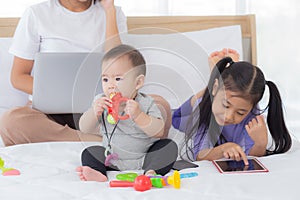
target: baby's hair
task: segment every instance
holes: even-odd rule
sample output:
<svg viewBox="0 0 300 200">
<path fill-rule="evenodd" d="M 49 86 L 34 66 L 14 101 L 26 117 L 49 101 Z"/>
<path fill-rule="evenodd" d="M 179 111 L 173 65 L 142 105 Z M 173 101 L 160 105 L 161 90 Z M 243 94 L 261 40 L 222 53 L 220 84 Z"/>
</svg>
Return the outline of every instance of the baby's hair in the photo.
<svg viewBox="0 0 300 200">
<path fill-rule="evenodd" d="M 143 74 L 141 75 L 146 75 L 146 63 L 144 58 L 142 54 L 135 48 L 129 45 L 122 44 L 115 47 L 110 50 L 104 55 L 102 63 L 104 61 L 105 61 L 113 59 L 118 59 L 124 56 L 128 56 L 127 57 L 131 62 L 133 66 L 131 67 L 138 67 L 138 75 Z"/>
<path fill-rule="evenodd" d="M 255 115 L 262 114 L 258 112 L 258 102 L 262 99 L 265 89 L 266 84 L 269 88 L 270 93 L 268 107 L 264 110 L 268 110 L 267 123 L 275 145 L 274 150 L 266 150 L 266 155 L 281 153 L 288 151 L 290 149 L 292 141 L 284 120 L 282 108 L 282 101 L 278 90 L 275 84 L 270 81 L 266 81 L 263 72 L 257 67 L 247 62 L 233 62 L 231 58 L 227 57 L 218 62 L 212 71 L 208 84 L 201 101 L 197 109 L 195 109 L 192 115 L 193 119 L 197 118 L 197 120 L 189 120 L 193 122 L 186 131 L 186 142 L 193 138 L 194 135 L 197 134 L 198 129 L 201 128 L 203 138 L 208 133 L 211 141 L 217 146 L 219 141 L 227 142 L 222 134 L 220 134 L 221 131 L 212 113 L 212 103 L 214 96 L 211 94 L 214 86 L 215 80 L 218 80 L 218 90 L 221 89 L 232 91 L 238 93 L 238 96 L 251 102 L 253 106 L 252 111 Z M 192 149 L 188 148 L 186 144 L 187 151 Z"/>
</svg>

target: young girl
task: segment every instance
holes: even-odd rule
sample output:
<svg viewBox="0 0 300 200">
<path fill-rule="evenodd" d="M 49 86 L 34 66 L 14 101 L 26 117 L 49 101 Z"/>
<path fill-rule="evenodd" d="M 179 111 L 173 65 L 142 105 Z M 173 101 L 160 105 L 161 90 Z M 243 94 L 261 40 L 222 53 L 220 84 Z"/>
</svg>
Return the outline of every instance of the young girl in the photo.
<svg viewBox="0 0 300 200">
<path fill-rule="evenodd" d="M 280 153 L 284 153 L 290 149 L 292 141 L 289 133 L 284 122 L 281 97 L 275 84 L 270 81 L 266 81 L 262 72 L 258 67 L 246 62 L 233 62 L 231 58 L 227 57 L 219 61 L 213 69 L 207 88 L 189 99 L 178 109 L 174 112 L 172 122 L 174 127 L 186 133 L 185 142 L 186 153 L 189 159 L 191 159 L 190 153 L 193 153 L 193 160 L 210 160 L 219 159 L 223 157 L 233 159 L 238 161 L 242 159 L 248 165 L 247 155 L 260 156 Z M 268 86 L 270 95 L 269 97 L 267 121 L 269 130 L 273 140 L 272 148 L 267 149 L 268 137 L 268 130 L 260 111 L 258 105 L 264 93 L 266 84 Z"/>
</svg>

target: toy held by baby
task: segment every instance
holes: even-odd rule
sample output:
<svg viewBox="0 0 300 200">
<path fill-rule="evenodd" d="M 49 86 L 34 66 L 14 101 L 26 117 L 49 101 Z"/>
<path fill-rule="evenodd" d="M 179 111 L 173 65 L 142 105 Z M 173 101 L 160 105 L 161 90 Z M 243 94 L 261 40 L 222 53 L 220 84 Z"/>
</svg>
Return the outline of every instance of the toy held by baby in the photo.
<svg viewBox="0 0 300 200">
<path fill-rule="evenodd" d="M 112 106 L 110 107 L 108 107 L 108 112 L 107 121 L 111 124 L 116 124 L 118 120 L 125 120 L 129 118 L 129 115 L 120 115 L 119 112 L 119 108 L 121 103 L 124 102 L 128 101 L 128 98 L 122 96 L 121 93 L 117 92 L 119 93 L 112 93 L 110 94 L 110 98 L 112 101 Z"/>
</svg>

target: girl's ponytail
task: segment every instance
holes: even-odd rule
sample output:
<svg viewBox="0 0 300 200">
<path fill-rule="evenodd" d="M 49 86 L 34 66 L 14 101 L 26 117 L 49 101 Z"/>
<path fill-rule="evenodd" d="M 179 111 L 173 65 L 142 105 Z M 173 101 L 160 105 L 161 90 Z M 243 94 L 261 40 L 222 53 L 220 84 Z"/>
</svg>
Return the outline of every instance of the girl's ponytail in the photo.
<svg viewBox="0 0 300 200">
<path fill-rule="evenodd" d="M 226 57 L 226 58 L 220 60 L 216 65 L 212 71 L 207 87 L 202 98 L 202 100 L 200 104 L 199 105 L 199 111 L 201 111 L 200 119 L 199 124 L 204 124 L 205 128 L 204 130 L 207 130 L 209 127 L 211 120 L 213 95 L 212 94 L 213 87 L 216 79 L 220 80 L 221 82 L 220 77 L 223 72 L 228 65 L 232 64 L 233 61 L 232 60 L 230 57 Z"/>
<path fill-rule="evenodd" d="M 208 134 L 211 140 L 212 141 L 216 142 L 220 136 L 220 131 L 219 127 L 212 114 L 212 100 L 213 102 L 212 90 L 216 79 L 220 80 L 220 76 L 227 67 L 233 63 L 233 61 L 229 56 L 220 60 L 213 69 L 210 76 L 207 87 L 202 97 L 202 99 L 198 107 L 193 110 L 190 120 L 188 120 L 188 124 L 185 131 L 185 152 L 189 159 L 191 160 L 189 152 L 193 152 L 193 148 L 198 148 L 197 147 L 200 143 L 196 145 L 194 143 L 193 147 L 189 147 L 189 141 L 194 138 L 192 137 L 197 134 L 199 129 L 202 131 L 201 138 Z"/>
<path fill-rule="evenodd" d="M 214 83 L 215 79 L 219 79 L 220 76 L 226 68 L 227 67 L 234 63 L 232 59 L 233 58 L 227 57 L 222 59 L 216 64 L 217 65 L 213 68 L 208 85 L 208 88 L 211 89 L 212 89 L 212 87 Z"/>
<path fill-rule="evenodd" d="M 291 147 L 292 141 L 289 133 L 287 128 L 285 124 L 282 107 L 282 101 L 278 90 L 276 86 L 273 82 L 269 81 L 266 81 L 266 85 L 268 85 L 270 93 L 269 100 L 268 109 L 267 122 L 270 132 L 275 143 L 275 148 L 272 150 L 267 150 L 267 155 L 287 152 Z"/>
</svg>

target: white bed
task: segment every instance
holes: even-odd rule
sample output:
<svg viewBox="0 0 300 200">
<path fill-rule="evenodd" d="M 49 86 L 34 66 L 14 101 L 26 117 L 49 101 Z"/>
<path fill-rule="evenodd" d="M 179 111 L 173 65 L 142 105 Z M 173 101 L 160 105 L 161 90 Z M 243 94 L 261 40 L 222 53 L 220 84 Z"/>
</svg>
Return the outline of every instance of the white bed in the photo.
<svg viewBox="0 0 300 200">
<path fill-rule="evenodd" d="M 200 166 L 197 168 L 184 170 L 183 172 L 198 172 L 198 177 L 182 180 L 181 188 L 177 190 L 169 186 L 160 189 L 156 188 L 143 192 L 138 192 L 131 188 L 109 188 L 108 183 L 84 182 L 80 181 L 75 171 L 76 167 L 80 165 L 80 157 L 82 149 L 96 143 L 64 142 L 50 142 L 18 145 L 10 147 L 0 147 L 0 156 L 5 162 L 5 167 L 13 167 L 21 171 L 21 176 L 0 176 L 0 198 L 5 200 L 26 199 L 57 199 L 104 199 L 108 200 L 127 199 L 203 199 L 223 199 L 227 200 L 242 199 L 252 200 L 265 199 L 299 199 L 300 195 L 297 184 L 300 180 L 299 164 L 300 152 L 300 144 L 294 139 L 293 147 L 290 151 L 284 154 L 258 158 L 269 169 L 269 173 L 242 174 L 226 175 L 219 173 L 212 163 L 208 161 L 195 162 Z M 197 31 L 224 26 L 241 25 L 241 39 L 238 43 L 226 44 L 226 47 L 237 48 L 243 47 L 242 53 L 245 60 L 256 63 L 256 53 L 255 20 L 253 15 L 245 16 L 175 17 L 128 17 L 128 28 L 135 33 L 147 34 L 147 38 L 154 42 L 157 37 L 165 38 L 169 35 L 151 35 L 155 34 L 176 34 L 174 30 L 181 32 Z M 27 97 L 22 93 L 13 90 L 8 80 L 11 58 L 6 53 L 3 43 L 7 44 L 13 34 L 18 18 L 1 18 L 0 23 L 0 37 L 9 37 L 0 41 L 0 56 L 6 54 L 5 60 L 0 59 L 0 70 L 5 70 L 0 80 L 0 104 L 1 112 L 18 105 L 24 105 Z M 169 96 L 165 97 L 171 102 L 173 109 L 192 94 L 183 93 L 179 98 L 177 94 L 175 100 Z M 179 143 L 183 135 L 172 128 L 169 135 Z M 108 172 L 110 180 L 115 179 L 116 172 Z M 151 29 L 143 27 L 159 27 L 164 29 Z M 197 35 L 189 34 L 193 39 L 197 40 Z M 124 36 L 129 42 L 134 41 L 128 36 Z M 202 48 L 208 49 L 208 45 L 202 44 Z M 135 36 L 139 39 L 144 36 Z M 146 45 L 153 45 L 152 42 Z M 195 88 L 190 90 L 193 92 Z"/>
<path fill-rule="evenodd" d="M 170 186 L 162 188 L 156 188 L 143 192 L 138 192 L 131 188 L 109 188 L 108 183 L 84 182 L 80 181 L 74 169 L 80 164 L 80 153 L 86 146 L 92 144 L 74 143 L 63 143 L 39 143 L 13 146 L 0 149 L 0 154 L 7 163 L 7 166 L 13 167 L 21 171 L 21 176 L 9 177 L 0 176 L 0 193 L 1 199 L 7 200 L 14 199 L 32 200 L 37 199 L 51 200 L 82 199 L 100 199 L 113 200 L 128 199 L 132 200 L 151 199 L 166 199 L 187 200 L 198 199 L 213 200 L 217 199 L 230 200 L 239 200 L 243 199 L 250 200 L 280 200 L 285 199 L 294 200 L 299 199 L 299 184 L 300 176 L 299 165 L 300 145 L 295 143 L 292 150 L 286 154 L 259 158 L 260 161 L 269 169 L 269 173 L 241 174 L 225 175 L 220 173 L 211 162 L 207 161 L 196 162 L 200 167 L 193 169 L 187 169 L 181 172 L 198 172 L 199 176 L 194 178 L 186 179 L 182 179 L 181 188 L 177 190 Z M 109 179 L 115 179 L 116 172 L 109 172 Z"/>
</svg>

